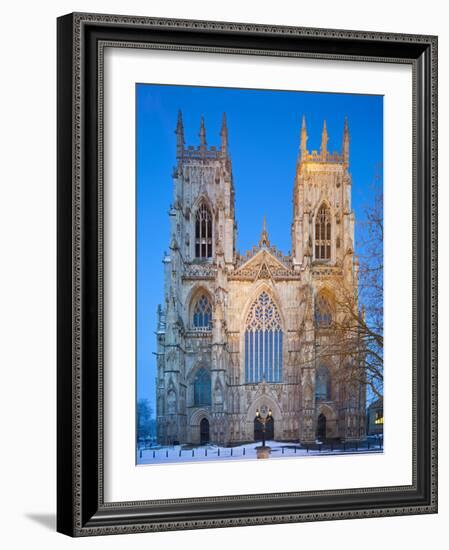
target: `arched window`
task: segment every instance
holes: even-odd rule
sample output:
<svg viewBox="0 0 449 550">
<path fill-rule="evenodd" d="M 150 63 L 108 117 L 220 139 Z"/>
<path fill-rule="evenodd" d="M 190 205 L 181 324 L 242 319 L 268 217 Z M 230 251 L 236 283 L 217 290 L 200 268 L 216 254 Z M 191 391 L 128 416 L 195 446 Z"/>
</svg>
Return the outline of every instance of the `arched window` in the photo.
<svg viewBox="0 0 449 550">
<path fill-rule="evenodd" d="M 331 219 L 329 209 L 323 204 L 319 209 L 316 216 L 315 225 L 315 259 L 320 260 L 326 260 L 331 258 Z"/>
<path fill-rule="evenodd" d="M 316 370 L 315 391 L 315 397 L 316 401 L 326 401 L 330 400 L 331 394 L 331 386 L 330 375 L 328 370 L 325 366 L 321 366 Z"/>
<path fill-rule="evenodd" d="M 209 372 L 204 368 L 200 368 L 197 372 L 195 376 L 193 384 L 194 388 L 194 405 L 198 406 L 211 405 L 211 380 Z"/>
<path fill-rule="evenodd" d="M 212 217 L 210 212 L 205 203 L 202 203 L 198 209 L 196 214 L 195 225 L 195 258 L 212 258 Z"/>
<path fill-rule="evenodd" d="M 332 323 L 332 311 L 329 302 L 326 297 L 320 294 L 315 298 L 315 325 L 318 327 L 329 327 Z"/>
<path fill-rule="evenodd" d="M 198 328 L 210 329 L 212 321 L 212 308 L 210 300 L 206 294 L 201 294 L 197 300 L 194 307 L 193 312 L 193 327 Z"/>
<path fill-rule="evenodd" d="M 245 377 L 247 383 L 258 383 L 264 381 L 274 383 L 282 381 L 283 354 L 283 335 L 280 316 L 275 304 L 266 292 L 262 292 L 252 306 L 246 319 L 245 344 Z"/>
</svg>

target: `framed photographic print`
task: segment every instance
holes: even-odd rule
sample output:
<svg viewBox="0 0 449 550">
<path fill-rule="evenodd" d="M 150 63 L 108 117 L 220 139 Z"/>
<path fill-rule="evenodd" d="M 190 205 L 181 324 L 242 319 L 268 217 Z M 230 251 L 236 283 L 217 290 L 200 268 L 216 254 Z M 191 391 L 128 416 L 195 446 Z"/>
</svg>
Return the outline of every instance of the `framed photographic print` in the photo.
<svg viewBox="0 0 449 550">
<path fill-rule="evenodd" d="M 437 512 L 437 282 L 436 278 L 437 122 L 437 37 L 89 14 L 71 14 L 58 19 L 58 531 L 76 536 L 426 513 Z"/>
</svg>

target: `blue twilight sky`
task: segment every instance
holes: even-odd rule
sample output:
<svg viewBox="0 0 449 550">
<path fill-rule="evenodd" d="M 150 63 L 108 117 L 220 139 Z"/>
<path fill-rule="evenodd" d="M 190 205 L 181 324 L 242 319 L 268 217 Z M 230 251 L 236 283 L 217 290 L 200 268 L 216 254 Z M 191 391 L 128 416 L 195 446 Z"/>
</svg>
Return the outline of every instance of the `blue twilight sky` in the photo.
<svg viewBox="0 0 449 550">
<path fill-rule="evenodd" d="M 172 174 L 176 161 L 176 141 L 175 130 L 178 110 L 182 109 L 186 145 L 198 145 L 200 118 L 204 114 L 208 146 L 220 146 L 219 134 L 223 111 L 227 114 L 230 150 L 233 166 L 238 231 L 237 250 L 244 252 L 258 242 L 265 213 L 270 241 L 285 253 L 291 250 L 290 228 L 292 217 L 292 195 L 302 115 L 306 116 L 309 150 L 320 149 L 323 120 L 326 119 L 329 138 L 328 151 L 341 151 L 344 117 L 348 117 L 351 140 L 350 151 L 350 170 L 353 182 L 352 204 L 358 221 L 364 219 L 364 210 L 373 198 L 372 182 L 383 161 L 383 96 L 177 86 L 138 84 L 136 90 L 137 158 L 137 398 L 147 398 L 155 410 L 156 342 L 156 305 L 163 302 L 163 255 L 169 244 L 169 226 L 168 211 L 172 198 Z"/>
</svg>

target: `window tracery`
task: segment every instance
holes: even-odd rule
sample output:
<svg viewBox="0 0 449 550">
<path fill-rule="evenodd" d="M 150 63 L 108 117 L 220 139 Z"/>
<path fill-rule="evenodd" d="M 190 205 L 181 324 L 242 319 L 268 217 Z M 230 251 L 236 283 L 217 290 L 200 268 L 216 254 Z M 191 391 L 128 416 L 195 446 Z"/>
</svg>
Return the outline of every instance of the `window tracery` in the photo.
<svg viewBox="0 0 449 550">
<path fill-rule="evenodd" d="M 245 378 L 247 383 L 258 383 L 264 381 L 275 383 L 282 381 L 283 354 L 283 335 L 280 316 L 277 307 L 271 298 L 266 292 L 262 292 L 252 305 L 247 317 L 245 335 Z"/>
<path fill-rule="evenodd" d="M 210 300 L 206 294 L 201 294 L 197 300 L 193 312 L 193 324 L 194 328 L 199 328 L 210 329 L 212 324 L 212 306 Z"/>
<path fill-rule="evenodd" d="M 195 257 L 203 259 L 212 258 L 212 216 L 209 209 L 205 203 L 203 202 L 197 210 L 195 222 Z"/>
<path fill-rule="evenodd" d="M 315 259 L 320 260 L 327 260 L 331 258 L 331 216 L 328 208 L 323 204 L 318 211 L 315 222 Z"/>
<path fill-rule="evenodd" d="M 194 406 L 205 406 L 211 404 L 211 378 L 209 372 L 203 367 L 197 371 L 195 376 L 193 384 L 194 388 Z"/>
</svg>

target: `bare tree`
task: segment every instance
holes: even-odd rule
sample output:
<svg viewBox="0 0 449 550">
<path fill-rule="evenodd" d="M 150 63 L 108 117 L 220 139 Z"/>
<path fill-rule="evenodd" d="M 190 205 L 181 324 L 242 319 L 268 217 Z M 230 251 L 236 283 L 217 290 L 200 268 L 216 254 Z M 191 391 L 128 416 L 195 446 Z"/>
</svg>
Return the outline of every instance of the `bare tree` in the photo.
<svg viewBox="0 0 449 550">
<path fill-rule="evenodd" d="M 149 403 L 149 399 L 139 399 L 137 403 L 137 441 L 144 441 L 151 437 L 155 436 L 155 420 L 153 417 L 153 411 Z"/>
<path fill-rule="evenodd" d="M 359 317 L 357 322 L 360 342 L 364 351 L 364 364 L 368 384 L 375 395 L 379 397 L 383 396 L 383 346 L 384 342 L 383 325 L 383 285 L 384 257 L 383 244 L 384 240 L 383 221 L 383 201 L 382 180 L 378 176 L 374 183 L 374 201 L 366 210 L 366 219 L 360 223 L 360 235 L 358 239 L 359 261 L 359 272 L 358 293 Z"/>
<path fill-rule="evenodd" d="M 340 371 L 342 377 L 340 381 L 345 387 L 349 388 L 356 383 L 363 383 L 370 389 L 373 396 L 382 398 L 383 392 L 383 203 L 382 182 L 380 177 L 376 177 L 373 186 L 374 201 L 365 208 L 365 218 L 357 224 L 357 254 L 355 265 L 358 277 L 358 283 L 355 290 L 351 280 L 334 287 L 336 316 L 332 321 L 331 336 L 319 338 L 319 344 L 316 348 L 315 360 L 328 357 L 340 363 L 343 367 Z M 351 262 L 353 251 L 347 251 L 347 255 Z"/>
</svg>

